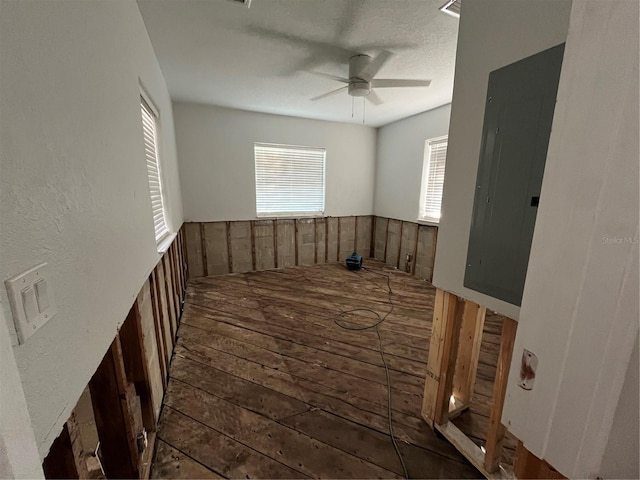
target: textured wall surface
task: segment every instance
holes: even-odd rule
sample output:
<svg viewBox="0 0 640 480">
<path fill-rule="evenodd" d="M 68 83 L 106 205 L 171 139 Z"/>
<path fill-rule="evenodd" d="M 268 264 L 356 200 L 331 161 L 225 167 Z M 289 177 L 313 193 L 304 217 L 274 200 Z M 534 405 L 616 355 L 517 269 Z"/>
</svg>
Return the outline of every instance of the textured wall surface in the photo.
<svg viewBox="0 0 640 480">
<path fill-rule="evenodd" d="M 45 261 L 51 266 L 53 289 L 59 313 L 14 352 L 41 457 L 46 454 L 102 358 L 152 268 L 158 263 L 143 145 L 139 98 L 141 82 L 160 112 L 160 154 L 170 226 L 174 232 L 182 223 L 181 197 L 175 151 L 171 105 L 166 86 L 135 2 L 126 0 L 49 2 L 36 0 L 27 2 L 4 1 L 0 5 L 0 83 L 3 89 L 0 98 L 0 270 L 3 280 Z M 3 288 L 1 298 L 5 315 L 11 315 Z"/>
</svg>

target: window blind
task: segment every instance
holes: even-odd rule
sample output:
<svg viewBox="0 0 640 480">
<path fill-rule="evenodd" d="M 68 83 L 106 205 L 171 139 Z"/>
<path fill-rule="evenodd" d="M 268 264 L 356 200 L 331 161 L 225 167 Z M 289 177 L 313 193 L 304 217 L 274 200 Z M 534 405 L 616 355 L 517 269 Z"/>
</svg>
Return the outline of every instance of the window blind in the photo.
<svg viewBox="0 0 640 480">
<path fill-rule="evenodd" d="M 308 214 L 323 214 L 325 205 L 325 169 L 326 149 L 320 148 L 254 143 L 256 191 L 256 210 L 258 216 Z"/>
<path fill-rule="evenodd" d="M 425 147 L 425 155 L 423 171 L 423 179 L 420 218 L 423 220 L 438 221 L 440 218 L 446 159 L 448 136 L 435 139 L 427 140 Z"/>
<path fill-rule="evenodd" d="M 141 111 L 145 152 L 150 196 L 151 200 L 156 242 L 158 243 L 169 233 L 166 221 L 159 161 L 158 154 L 158 142 L 157 119 L 154 112 L 142 97 L 141 100 Z"/>
</svg>

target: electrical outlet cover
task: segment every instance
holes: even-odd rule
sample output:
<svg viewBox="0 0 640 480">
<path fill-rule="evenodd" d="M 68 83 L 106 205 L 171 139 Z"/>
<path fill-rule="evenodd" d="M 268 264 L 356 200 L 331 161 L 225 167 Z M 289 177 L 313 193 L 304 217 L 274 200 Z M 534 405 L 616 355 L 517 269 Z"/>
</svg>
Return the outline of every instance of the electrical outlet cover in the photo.
<svg viewBox="0 0 640 480">
<path fill-rule="evenodd" d="M 23 344 L 30 336 L 57 314 L 57 308 L 54 300 L 49 264 L 43 263 L 5 281 L 5 284 L 10 302 L 15 326 L 18 334 L 19 343 Z"/>
</svg>

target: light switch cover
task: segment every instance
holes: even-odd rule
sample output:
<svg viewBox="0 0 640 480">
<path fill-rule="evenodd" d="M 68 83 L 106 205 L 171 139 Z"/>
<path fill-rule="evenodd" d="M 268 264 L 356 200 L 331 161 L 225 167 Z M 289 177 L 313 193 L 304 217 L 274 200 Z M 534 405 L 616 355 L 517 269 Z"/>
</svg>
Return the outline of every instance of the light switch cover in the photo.
<svg viewBox="0 0 640 480">
<path fill-rule="evenodd" d="M 51 286 L 50 268 L 47 264 L 43 263 L 5 281 L 7 291 L 20 344 L 24 343 L 29 337 L 49 320 L 55 316 L 57 310 Z"/>
</svg>

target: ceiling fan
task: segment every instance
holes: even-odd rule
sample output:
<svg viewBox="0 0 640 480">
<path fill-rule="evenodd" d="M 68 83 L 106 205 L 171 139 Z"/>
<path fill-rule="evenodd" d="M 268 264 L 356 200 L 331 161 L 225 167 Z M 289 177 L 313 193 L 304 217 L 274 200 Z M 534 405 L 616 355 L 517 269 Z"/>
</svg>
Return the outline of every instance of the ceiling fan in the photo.
<svg viewBox="0 0 640 480">
<path fill-rule="evenodd" d="M 349 77 L 345 78 L 333 75 L 317 72 L 310 72 L 345 84 L 344 86 L 313 98 L 310 100 L 317 101 L 338 94 L 346 89 L 348 94 L 353 97 L 364 97 L 375 105 L 383 104 L 382 100 L 373 89 L 384 88 L 426 87 L 430 85 L 431 80 L 391 79 L 376 79 L 375 76 L 386 62 L 391 58 L 392 53 L 387 51 L 383 51 L 374 58 L 365 54 L 357 54 L 351 57 L 349 61 Z"/>
</svg>

